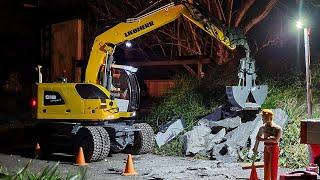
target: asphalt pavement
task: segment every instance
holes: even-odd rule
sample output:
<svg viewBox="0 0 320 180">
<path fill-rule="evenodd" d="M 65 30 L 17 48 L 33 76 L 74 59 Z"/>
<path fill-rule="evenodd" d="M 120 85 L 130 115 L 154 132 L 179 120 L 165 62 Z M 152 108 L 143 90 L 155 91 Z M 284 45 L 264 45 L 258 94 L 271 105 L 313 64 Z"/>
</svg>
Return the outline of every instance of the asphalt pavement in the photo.
<svg viewBox="0 0 320 180">
<path fill-rule="evenodd" d="M 133 156 L 134 167 L 138 174 L 137 176 L 129 177 L 121 175 L 125 167 L 127 156 L 126 154 L 114 154 L 103 161 L 90 163 L 84 167 L 87 171 L 86 175 L 87 179 L 96 179 L 94 180 L 111 179 L 117 180 L 124 179 L 201 179 L 210 179 L 214 180 L 235 179 L 248 179 L 252 170 L 249 169 L 243 170 L 239 163 L 223 163 L 219 161 L 209 160 L 203 160 L 186 157 L 179 157 L 161 156 L 152 154 L 136 155 Z M 58 162 L 60 162 L 58 170 L 59 169 L 60 174 L 64 177 L 69 173 L 77 173 L 82 167 L 74 165 L 74 157 L 59 154 L 53 156 L 49 159 L 33 159 L 30 157 L 24 157 L 20 155 L 0 154 L 0 167 L 10 173 L 14 173 L 24 167 L 31 160 L 30 170 L 34 172 L 39 172 L 46 166 L 52 166 Z M 259 178 L 263 178 L 263 168 L 258 168 L 257 171 Z M 280 168 L 279 173 L 289 172 L 291 170 Z"/>
</svg>

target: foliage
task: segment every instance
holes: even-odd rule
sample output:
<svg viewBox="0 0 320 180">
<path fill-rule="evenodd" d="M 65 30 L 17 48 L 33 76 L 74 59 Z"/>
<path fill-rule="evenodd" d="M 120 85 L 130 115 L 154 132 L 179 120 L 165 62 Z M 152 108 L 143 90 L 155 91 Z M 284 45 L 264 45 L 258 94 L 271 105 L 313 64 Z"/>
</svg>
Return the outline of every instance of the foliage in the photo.
<svg viewBox="0 0 320 180">
<path fill-rule="evenodd" d="M 175 139 L 171 141 L 171 142 L 164 145 L 159 148 L 156 148 L 155 151 L 156 154 L 170 156 L 184 156 L 183 145 L 183 136 L 177 136 L 179 137 Z"/>
<path fill-rule="evenodd" d="M 59 172 L 58 170 L 59 162 L 52 166 L 46 166 L 41 172 L 37 173 L 33 173 L 30 169 L 31 161 L 29 161 L 29 162 L 25 167 L 18 171 L 14 174 L 10 174 L 2 172 L 0 174 L 0 179 L 9 180 L 60 180 L 64 179 L 69 180 L 80 180 L 85 179 L 86 169 L 82 168 L 80 170 L 78 174 L 73 175 L 69 172 L 67 176 L 66 177 L 62 177 Z"/>
<path fill-rule="evenodd" d="M 280 153 L 280 162 L 281 166 L 285 167 L 294 168 L 298 168 L 305 167 L 308 162 L 308 156 L 307 145 L 300 144 L 300 120 L 306 119 L 306 90 L 304 84 L 305 83 L 302 77 L 301 80 L 297 79 L 293 81 L 292 79 L 288 79 L 286 85 L 278 86 L 270 86 L 273 87 L 273 91 L 270 92 L 271 97 L 266 101 L 269 102 L 272 98 L 275 103 L 276 107 L 284 109 L 287 113 L 291 120 L 285 128 L 280 145 L 281 152 Z M 319 99 L 319 90 L 316 88 L 314 88 L 313 93 L 314 101 L 313 114 L 313 118 L 320 117 L 320 112 L 318 107 L 320 106 L 319 102 L 315 99 Z M 312 67 L 313 77 L 312 81 L 314 86 L 315 87 L 319 86 L 320 80 L 320 72 L 319 65 L 315 65 Z"/>
<path fill-rule="evenodd" d="M 209 112 L 209 109 L 205 107 L 204 102 L 203 104 L 204 99 L 203 95 L 196 89 L 199 85 L 199 81 L 195 78 L 183 75 L 179 75 L 174 78 L 175 86 L 167 91 L 162 98 L 162 101 L 152 109 L 150 116 L 148 118 L 148 122 L 155 127 L 158 125 L 164 124 L 172 119 L 179 118 L 184 118 L 186 125 L 186 129 L 189 130 L 195 125 L 196 121 L 200 117 L 204 115 Z"/>
<path fill-rule="evenodd" d="M 305 118 L 305 113 L 306 105 L 298 103 L 302 100 L 294 96 L 297 92 L 291 88 L 291 93 L 281 101 L 277 101 L 277 107 L 285 110 L 291 119 L 286 126 L 284 130 L 280 144 L 280 150 L 281 148 L 280 157 L 280 162 L 281 166 L 285 167 L 294 168 L 299 168 L 303 167 L 307 164 L 308 156 L 307 158 L 308 153 L 305 145 L 300 144 L 300 120 Z M 299 92 L 299 89 L 295 90 Z M 282 94 L 289 93 L 286 92 Z"/>
<path fill-rule="evenodd" d="M 163 96 L 160 102 L 154 106 L 150 114 L 147 118 L 147 122 L 154 127 L 159 130 L 159 126 L 163 125 L 172 120 L 179 118 L 183 118 L 185 122 L 186 128 L 185 130 L 188 131 L 192 129 L 192 127 L 196 125 L 197 121 L 206 114 L 212 112 L 212 106 L 206 106 L 204 102 L 205 96 L 197 89 L 201 86 L 201 82 L 197 79 L 193 77 L 186 75 L 177 75 L 174 79 L 175 85 L 173 88 L 168 90 Z M 156 149 L 156 154 L 166 155 L 183 156 L 183 137 L 179 136 L 178 138 L 160 148 Z"/>
</svg>

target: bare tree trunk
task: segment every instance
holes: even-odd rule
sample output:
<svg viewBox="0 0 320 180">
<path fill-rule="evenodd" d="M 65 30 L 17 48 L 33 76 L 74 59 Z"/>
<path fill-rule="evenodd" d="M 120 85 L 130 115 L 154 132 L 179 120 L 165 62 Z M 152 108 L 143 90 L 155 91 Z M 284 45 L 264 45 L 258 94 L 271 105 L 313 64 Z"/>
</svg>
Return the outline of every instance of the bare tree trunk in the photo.
<svg viewBox="0 0 320 180">
<path fill-rule="evenodd" d="M 213 6 L 213 11 L 216 17 L 219 17 L 217 18 L 221 21 L 223 21 L 222 13 L 224 13 L 220 11 L 219 5 L 217 1 L 219 0 L 213 0 L 213 4 L 214 8 Z"/>
<path fill-rule="evenodd" d="M 243 29 L 246 34 L 252 27 L 253 27 L 264 19 L 265 19 L 265 18 L 269 13 L 275 5 L 276 4 L 278 0 L 269 0 L 268 4 L 265 6 L 264 7 L 263 11 L 257 16 L 250 21 L 244 28 L 245 29 Z"/>
<path fill-rule="evenodd" d="M 255 0 L 245 0 L 247 1 L 243 2 L 239 10 L 238 15 L 236 18 L 234 26 L 237 27 L 239 26 L 241 21 L 246 13 L 250 7 L 254 4 Z"/>
<path fill-rule="evenodd" d="M 231 24 L 232 13 L 233 9 L 233 0 L 227 0 L 226 16 L 226 22 L 228 26 L 229 28 Z"/>
<path fill-rule="evenodd" d="M 157 40 L 161 49 L 164 56 L 168 56 L 167 55 L 162 45 L 162 42 L 156 33 L 154 33 L 155 37 Z"/>
<path fill-rule="evenodd" d="M 189 28 L 191 30 L 193 39 L 198 51 L 198 54 L 201 55 L 202 55 L 201 49 L 199 44 L 197 40 L 195 31 L 190 22 L 188 22 Z"/>
<path fill-rule="evenodd" d="M 222 6 L 220 1 L 218 0 L 217 2 L 219 10 L 219 14 L 220 13 L 222 18 L 222 22 L 226 22 L 226 20 Z"/>
</svg>

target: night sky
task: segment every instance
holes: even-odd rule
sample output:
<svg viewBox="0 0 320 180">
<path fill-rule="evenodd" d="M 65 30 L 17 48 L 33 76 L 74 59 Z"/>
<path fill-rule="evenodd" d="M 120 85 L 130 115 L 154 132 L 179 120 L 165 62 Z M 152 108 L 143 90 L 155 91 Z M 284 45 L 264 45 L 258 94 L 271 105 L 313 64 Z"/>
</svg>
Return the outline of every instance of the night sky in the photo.
<svg viewBox="0 0 320 180">
<path fill-rule="evenodd" d="M 39 1 L 3 0 L 0 5 L 0 16 L 1 20 L 0 37 L 1 41 L 0 46 L 1 61 L 0 72 L 0 86 L 3 85 L 9 74 L 16 72 L 20 72 L 22 76 L 22 81 L 29 83 L 34 82 L 36 73 L 34 68 L 41 60 L 41 43 L 40 32 L 44 25 L 74 18 L 85 18 L 88 14 L 86 4 L 84 0 L 74 1 L 76 0 L 43 0 Z M 282 40 L 279 44 L 264 49 L 256 54 L 256 60 L 259 71 L 281 71 L 291 69 L 297 73 L 304 73 L 303 35 L 295 30 L 294 23 L 300 8 L 295 1 L 289 1 L 281 0 L 276 7 L 266 19 L 249 33 L 249 39 L 259 42 L 263 41 L 266 32 L 275 29 L 279 29 L 283 25 L 281 36 Z M 312 28 L 311 45 L 312 63 L 319 62 L 319 49 L 320 45 L 318 41 L 320 34 L 318 31 L 320 22 L 319 17 L 319 8 L 309 5 L 304 5 L 301 9 L 302 14 L 306 14 L 311 21 L 310 25 Z"/>
</svg>

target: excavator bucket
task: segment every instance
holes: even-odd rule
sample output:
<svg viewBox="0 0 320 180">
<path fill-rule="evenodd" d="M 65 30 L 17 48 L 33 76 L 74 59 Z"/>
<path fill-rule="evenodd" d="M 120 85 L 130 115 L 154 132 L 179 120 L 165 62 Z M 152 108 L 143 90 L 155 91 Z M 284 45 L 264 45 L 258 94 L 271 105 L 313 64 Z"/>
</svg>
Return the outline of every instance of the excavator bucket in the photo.
<svg viewBox="0 0 320 180">
<path fill-rule="evenodd" d="M 265 85 L 261 85 L 252 87 L 240 86 L 227 86 L 226 89 L 226 93 L 229 100 L 231 104 L 239 108 L 248 110 L 253 109 L 259 109 L 265 100 L 267 96 L 268 87 Z"/>
<path fill-rule="evenodd" d="M 255 72 L 255 60 L 249 57 L 249 54 L 246 58 L 242 58 L 240 61 L 240 68 L 238 74 L 239 79 L 239 83 L 238 86 L 227 86 L 226 89 L 226 93 L 230 103 L 236 107 L 240 108 L 242 110 L 255 110 L 259 109 L 265 100 L 267 96 L 268 89 L 267 85 L 256 85 L 255 81 L 257 76 Z"/>
</svg>

